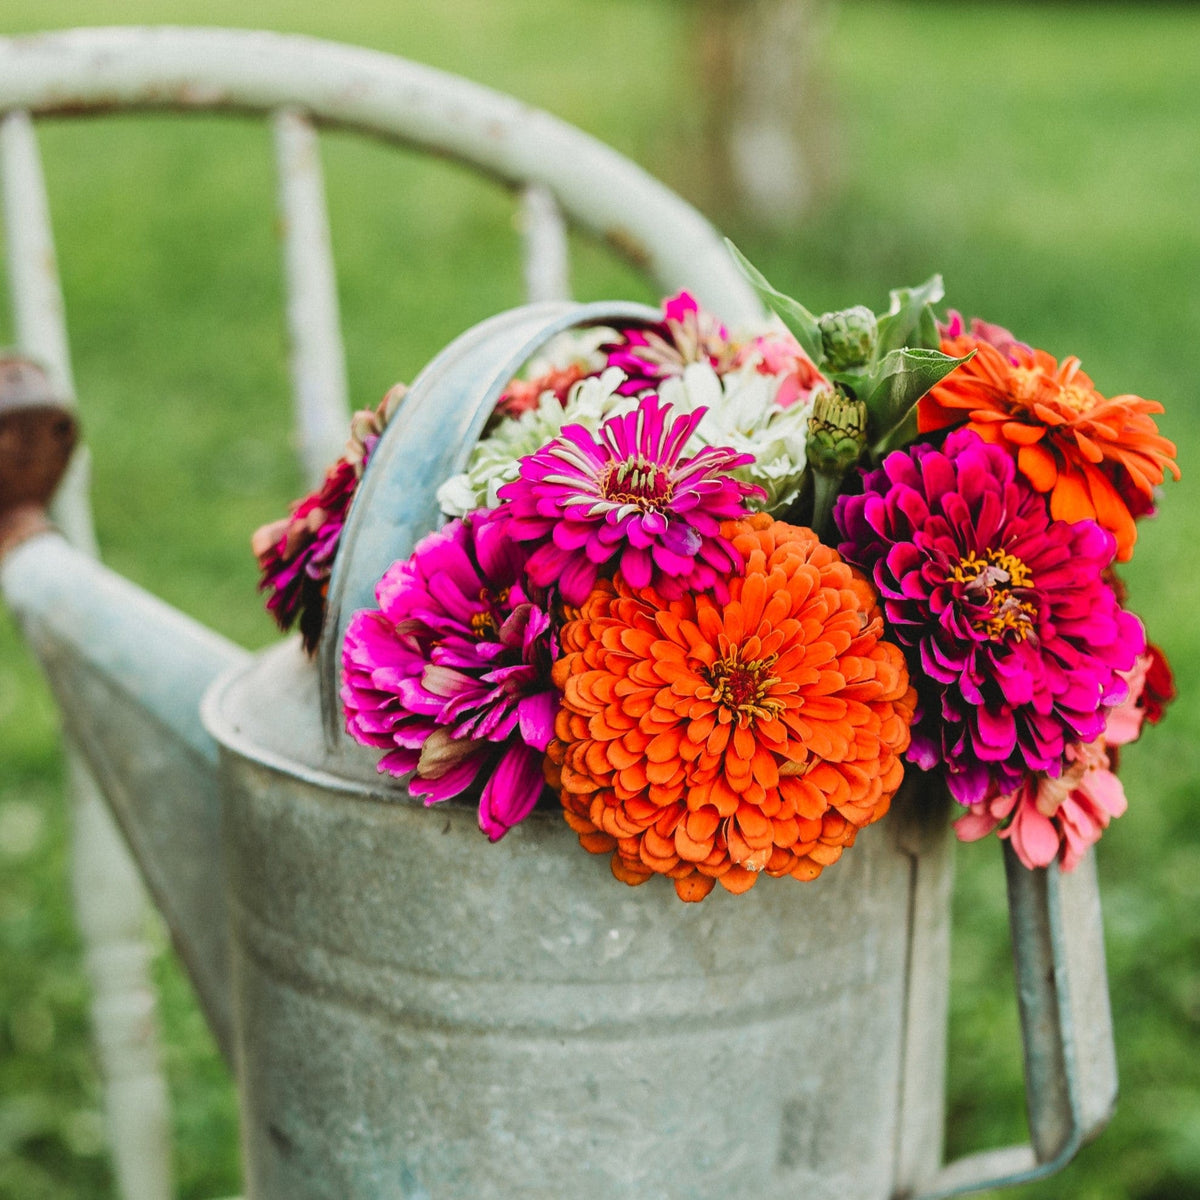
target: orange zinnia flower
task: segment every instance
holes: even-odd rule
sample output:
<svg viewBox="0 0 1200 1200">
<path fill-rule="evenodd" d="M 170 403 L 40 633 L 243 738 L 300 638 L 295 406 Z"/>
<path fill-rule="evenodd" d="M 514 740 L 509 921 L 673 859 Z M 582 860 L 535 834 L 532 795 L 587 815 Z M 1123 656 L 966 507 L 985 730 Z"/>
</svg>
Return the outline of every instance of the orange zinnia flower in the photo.
<svg viewBox="0 0 1200 1200">
<path fill-rule="evenodd" d="M 1166 470 L 1179 477 L 1174 444 L 1160 435 L 1151 414 L 1164 411 L 1159 403 L 1128 394 L 1105 399 L 1072 356 L 1060 364 L 1047 353 L 1014 344 L 1006 354 L 984 341 L 966 335 L 942 340 L 942 352 L 958 357 L 975 350 L 974 359 L 956 369 L 921 399 L 918 408 L 919 431 L 929 432 L 966 422 L 986 440 L 1003 446 L 1015 455 L 1019 470 L 1039 492 L 1049 493 L 1051 516 L 1071 522 L 1091 518 L 1116 536 L 1119 560 L 1129 560 L 1136 538 L 1135 517 L 1153 509 L 1153 488 L 1163 482 Z"/>
<path fill-rule="evenodd" d="M 735 894 L 753 886 L 761 872 L 810 880 L 838 858 L 861 828 L 884 815 L 901 780 L 915 698 L 901 651 L 882 639 L 882 620 L 871 585 L 811 532 L 759 514 L 721 526 L 746 564 L 744 576 L 730 581 L 730 602 L 722 607 L 705 593 L 666 601 L 651 589 L 632 589 L 621 576 L 599 583 L 561 636 L 562 654 L 553 672 L 564 698 L 547 758 L 547 778 L 560 792 L 567 820 L 587 851 L 612 854 L 612 872 L 627 884 L 640 884 L 655 873 L 670 876 L 682 900 L 703 900 L 716 881 Z"/>
</svg>

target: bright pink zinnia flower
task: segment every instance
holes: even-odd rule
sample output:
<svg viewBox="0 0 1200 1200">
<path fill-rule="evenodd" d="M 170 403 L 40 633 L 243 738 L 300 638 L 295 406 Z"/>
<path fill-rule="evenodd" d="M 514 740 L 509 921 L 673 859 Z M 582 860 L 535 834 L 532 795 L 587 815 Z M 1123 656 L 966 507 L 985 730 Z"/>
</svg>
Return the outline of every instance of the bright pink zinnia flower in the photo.
<svg viewBox="0 0 1200 1200">
<path fill-rule="evenodd" d="M 833 514 L 845 541 L 838 547 L 843 557 L 873 574 L 892 637 L 907 648 L 921 702 L 908 757 L 924 769 L 944 768 L 952 795 L 963 805 L 1013 791 L 1032 772 L 1060 773 L 1069 744 L 1092 742 L 1103 733 L 1107 710 L 1128 693 L 1121 672 L 1130 670 L 1144 647 L 1144 634 L 1138 618 L 1123 610 L 1102 576 L 1115 554 L 1115 538 L 1092 521 L 1051 521 L 1045 498 L 1017 475 L 1010 455 L 966 429 L 951 434 L 942 450 L 923 443 L 889 455 L 880 469 L 864 477 L 864 495 L 839 497 Z"/>
<path fill-rule="evenodd" d="M 409 559 L 391 566 L 375 591 L 379 609 L 357 612 L 348 627 L 343 650 L 343 694 L 348 731 L 361 743 L 386 749 L 379 769 L 397 775 L 415 772 L 408 789 L 431 804 L 460 794 L 481 778 L 485 779 L 479 805 L 479 826 L 494 842 L 531 812 L 543 790 L 542 759 L 552 735 L 559 700 L 549 672 L 558 648 L 543 594 L 528 587 L 523 573 L 528 551 L 509 540 L 498 512 L 480 510 L 422 539 Z"/>
<path fill-rule="evenodd" d="M 675 598 L 687 591 L 710 591 L 727 595 L 726 579 L 742 565 L 731 543 L 720 534 L 720 522 L 745 516 L 744 497 L 763 494 L 760 489 L 732 478 L 727 472 L 755 460 L 730 448 L 704 448 L 692 457 L 682 458 L 682 449 L 707 410 L 702 407 L 668 422 L 669 408 L 652 392 L 641 399 L 635 411 L 605 420 L 597 437 L 580 425 L 565 425 L 559 437 L 520 462 L 520 477 L 498 489 L 510 515 L 507 527 L 513 539 L 539 542 L 526 566 L 530 580 L 541 586 L 557 585 L 567 603 L 578 605 L 585 601 L 603 567 L 616 566 L 633 589 L 655 586 L 665 598 Z"/>
</svg>

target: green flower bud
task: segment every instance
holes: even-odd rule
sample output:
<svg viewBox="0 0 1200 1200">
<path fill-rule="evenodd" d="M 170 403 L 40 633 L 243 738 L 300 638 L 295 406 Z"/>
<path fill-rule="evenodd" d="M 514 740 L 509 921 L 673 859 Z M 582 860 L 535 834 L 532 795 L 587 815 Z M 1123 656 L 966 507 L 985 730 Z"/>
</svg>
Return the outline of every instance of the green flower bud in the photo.
<svg viewBox="0 0 1200 1200">
<path fill-rule="evenodd" d="M 851 398 L 836 387 L 816 392 L 808 427 L 807 446 L 807 461 L 814 470 L 826 474 L 841 476 L 856 464 L 866 444 L 868 415 L 866 406 L 862 401 Z"/>
<path fill-rule="evenodd" d="M 851 308 L 822 315 L 818 321 L 827 368 L 831 372 L 842 372 L 864 366 L 869 362 L 877 343 L 877 323 L 874 315 L 867 307 L 859 305 Z"/>
</svg>

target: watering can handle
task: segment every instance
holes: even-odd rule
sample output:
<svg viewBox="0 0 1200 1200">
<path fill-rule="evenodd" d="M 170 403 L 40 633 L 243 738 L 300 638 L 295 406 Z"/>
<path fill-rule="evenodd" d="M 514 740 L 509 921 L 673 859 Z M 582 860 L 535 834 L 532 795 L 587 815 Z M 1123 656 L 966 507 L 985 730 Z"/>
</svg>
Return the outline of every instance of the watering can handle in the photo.
<svg viewBox="0 0 1200 1200">
<path fill-rule="evenodd" d="M 376 585 L 391 563 L 409 556 L 417 539 L 443 522 L 435 496 L 440 484 L 463 469 L 504 387 L 551 339 L 570 330 L 594 326 L 644 325 L 658 320 L 658 310 L 629 302 L 545 302 L 501 313 L 459 336 L 421 372 L 372 453 L 371 463 L 350 509 L 330 580 L 324 629 L 318 654 L 321 706 L 328 747 L 332 751 L 345 737 L 338 693 L 341 648 L 347 624 L 356 610 L 374 606 Z"/>
<path fill-rule="evenodd" d="M 1022 1028 L 1030 1144 L 969 1155 L 943 1167 L 913 1199 L 936 1200 L 973 1191 L 1028 1182 L 1059 1171 L 1108 1121 L 1116 1101 L 1117 1078 L 1094 853 L 1090 851 L 1071 873 L 1063 873 L 1056 863 L 1045 869 L 1027 870 L 1007 842 L 1003 843 L 1019 1008 Z"/>
</svg>

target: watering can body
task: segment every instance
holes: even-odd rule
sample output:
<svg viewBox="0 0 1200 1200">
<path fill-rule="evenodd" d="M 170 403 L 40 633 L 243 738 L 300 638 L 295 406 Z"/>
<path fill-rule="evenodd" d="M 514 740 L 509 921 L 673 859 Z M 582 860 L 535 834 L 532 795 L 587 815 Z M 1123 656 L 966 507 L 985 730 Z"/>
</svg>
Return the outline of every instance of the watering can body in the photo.
<svg viewBox="0 0 1200 1200">
<path fill-rule="evenodd" d="M 223 680 L 205 699 L 205 721 L 222 746 L 224 851 L 231 921 L 235 1054 L 242 1093 L 248 1193 L 255 1197 L 526 1197 L 553 1198 L 785 1196 L 880 1200 L 898 1190 L 897 1140 L 913 1185 L 939 1163 L 949 865 L 944 810 L 936 813 L 920 853 L 914 853 L 918 815 L 872 830 L 814 887 L 763 887 L 690 907 L 679 904 L 666 880 L 629 890 L 612 879 L 605 861 L 583 853 L 559 813 L 538 811 L 493 847 L 483 843 L 471 807 L 397 802 L 374 779 L 373 757 L 296 761 L 295 745 L 321 746 L 315 681 L 292 645 Z M 907 1058 L 916 1074 L 909 1107 L 902 1106 Z M 917 924 L 925 940 L 921 962 L 909 960 Z"/>
<path fill-rule="evenodd" d="M 493 847 L 483 844 L 471 807 L 399 802 L 377 783 L 371 755 L 296 759 L 296 745 L 322 746 L 315 682 L 292 645 L 224 678 L 205 700 L 205 722 L 221 744 L 225 865 L 231 921 L 235 1055 L 242 1092 L 248 1193 L 256 1197 L 710 1197 L 746 1195 L 881 1199 L 896 1191 L 898 1136 L 915 1177 L 939 1163 L 949 861 L 943 811 L 918 855 L 897 842 L 916 815 L 870 833 L 815 887 L 759 887 L 742 897 L 683 907 L 668 885 L 628 889 L 611 878 L 605 861 L 582 853 L 559 813 L 538 811 Z M 919 1075 L 919 1111 L 901 1110 L 906 1055 Z M 927 953 L 909 962 L 918 886 L 929 910 L 920 915 Z M 927 998 L 906 1019 L 914 986 Z"/>
<path fill-rule="evenodd" d="M 461 467 L 505 382 L 552 336 L 577 324 L 653 318 L 634 306 L 543 305 L 503 315 L 465 334 L 427 367 L 375 451 L 342 538 L 317 663 L 290 641 L 253 659 L 37 529 L 4 559 L 0 579 L 165 913 L 240 1088 L 247 1195 L 254 1200 L 504 1197 L 825 1197 L 855 1200 L 947 1195 L 1056 1170 L 1107 1117 L 1116 1091 L 1094 875 L 1009 871 L 1033 1145 L 941 1166 L 951 840 L 943 793 L 914 783 L 835 867 L 810 884 L 768 880 L 739 898 L 718 893 L 701 905 L 680 905 L 663 879 L 630 890 L 612 879 L 603 860 L 584 853 L 558 813 L 539 810 L 492 847 L 481 838 L 471 808 L 449 802 L 427 811 L 340 730 L 337 649 L 352 611 L 372 604 L 374 581 L 438 522 L 435 487 Z"/>
</svg>

